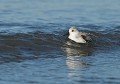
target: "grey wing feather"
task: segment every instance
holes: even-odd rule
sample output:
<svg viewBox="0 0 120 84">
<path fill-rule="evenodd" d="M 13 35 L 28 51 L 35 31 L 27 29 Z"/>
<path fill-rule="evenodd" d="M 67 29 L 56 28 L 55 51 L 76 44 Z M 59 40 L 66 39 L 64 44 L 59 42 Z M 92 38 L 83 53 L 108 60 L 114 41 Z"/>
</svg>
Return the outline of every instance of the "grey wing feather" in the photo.
<svg viewBox="0 0 120 84">
<path fill-rule="evenodd" d="M 83 39 L 87 40 L 91 40 L 90 33 L 86 33 L 80 32 L 80 36 L 81 35 Z"/>
</svg>

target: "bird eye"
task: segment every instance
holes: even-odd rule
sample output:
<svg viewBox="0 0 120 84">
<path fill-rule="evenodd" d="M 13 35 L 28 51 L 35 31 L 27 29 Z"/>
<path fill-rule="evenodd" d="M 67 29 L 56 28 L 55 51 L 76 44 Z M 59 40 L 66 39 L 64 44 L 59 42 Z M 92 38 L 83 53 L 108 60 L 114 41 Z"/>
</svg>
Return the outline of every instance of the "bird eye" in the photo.
<svg viewBox="0 0 120 84">
<path fill-rule="evenodd" d="M 71 31 L 74 32 L 74 30 Z"/>
</svg>

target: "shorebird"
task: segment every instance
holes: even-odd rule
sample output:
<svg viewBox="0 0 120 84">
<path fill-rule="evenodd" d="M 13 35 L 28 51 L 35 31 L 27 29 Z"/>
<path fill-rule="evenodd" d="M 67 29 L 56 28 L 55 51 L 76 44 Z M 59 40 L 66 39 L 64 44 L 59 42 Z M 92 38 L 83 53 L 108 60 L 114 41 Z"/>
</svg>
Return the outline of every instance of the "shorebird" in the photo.
<svg viewBox="0 0 120 84">
<path fill-rule="evenodd" d="M 86 41 L 91 39 L 88 33 L 80 32 L 78 31 L 76 27 L 71 27 L 69 30 L 69 34 L 68 38 L 78 43 L 86 43 L 88 42 Z"/>
</svg>

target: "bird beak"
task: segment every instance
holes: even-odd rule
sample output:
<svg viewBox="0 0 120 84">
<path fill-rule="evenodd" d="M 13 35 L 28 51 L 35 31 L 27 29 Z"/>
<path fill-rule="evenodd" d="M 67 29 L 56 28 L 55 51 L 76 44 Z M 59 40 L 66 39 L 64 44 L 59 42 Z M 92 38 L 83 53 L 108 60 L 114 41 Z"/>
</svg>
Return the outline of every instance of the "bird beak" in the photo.
<svg viewBox="0 0 120 84">
<path fill-rule="evenodd" d="M 69 32 L 67 32 L 67 33 L 62 36 L 70 35 L 69 34 Z"/>
</svg>

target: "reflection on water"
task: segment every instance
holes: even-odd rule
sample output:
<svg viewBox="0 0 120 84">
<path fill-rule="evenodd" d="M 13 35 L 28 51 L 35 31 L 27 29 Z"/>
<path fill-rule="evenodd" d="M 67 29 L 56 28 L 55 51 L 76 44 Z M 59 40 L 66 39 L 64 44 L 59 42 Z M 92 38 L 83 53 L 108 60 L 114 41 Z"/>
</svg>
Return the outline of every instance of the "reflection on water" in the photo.
<svg viewBox="0 0 120 84">
<path fill-rule="evenodd" d="M 81 60 L 80 57 L 81 56 L 67 56 L 66 64 L 68 68 L 69 72 L 68 75 L 69 81 L 74 81 L 78 79 L 77 77 L 81 78 L 82 77 L 78 75 L 80 75 L 81 72 L 82 74 L 81 70 L 85 67 L 89 66 L 86 61 Z M 80 79 L 79 78 L 79 80 L 80 80 Z"/>
<path fill-rule="evenodd" d="M 87 67 L 85 66 L 89 65 L 87 62 L 80 59 L 80 56 L 67 56 L 66 64 L 70 70 L 73 70 L 78 69 L 83 67 Z"/>
<path fill-rule="evenodd" d="M 66 53 L 67 58 L 66 62 L 67 66 L 71 69 L 74 69 L 78 67 L 78 68 L 81 67 L 88 65 L 86 64 L 88 63 L 84 63 L 86 62 L 80 60 L 79 58 L 82 56 L 90 56 L 91 55 L 93 51 L 89 45 L 87 44 L 79 44 L 72 41 L 67 41 L 64 48 L 63 48 L 65 53 Z"/>
<path fill-rule="evenodd" d="M 83 72 L 80 71 L 83 70 L 85 68 L 90 66 L 90 65 L 87 60 L 84 59 L 84 56 L 90 56 L 91 55 L 93 51 L 89 45 L 87 44 L 78 44 L 71 41 L 67 41 L 65 47 L 63 48 L 67 56 L 66 63 L 67 67 L 69 70 L 68 77 L 70 81 L 74 81 L 78 79 L 77 77 L 79 77 L 79 81 L 81 76 L 78 75 Z"/>
<path fill-rule="evenodd" d="M 67 41 L 65 47 L 63 48 L 67 56 L 87 56 L 91 55 L 93 51 L 92 47 L 89 46 L 89 44 L 78 44 L 71 41 Z"/>
</svg>

